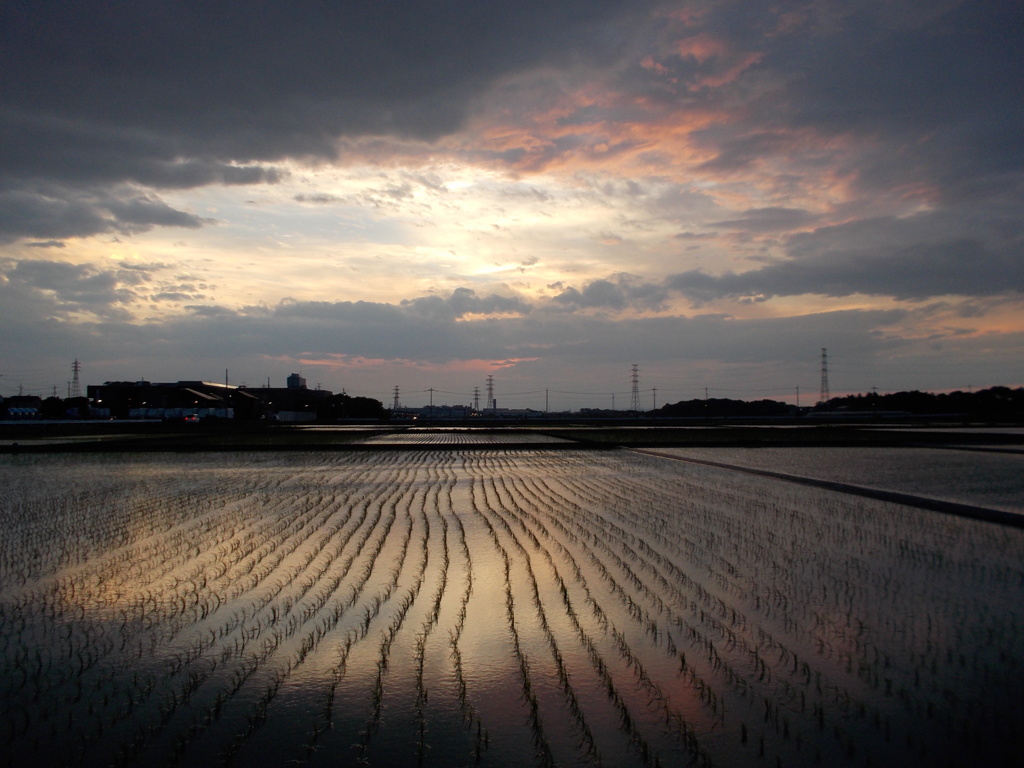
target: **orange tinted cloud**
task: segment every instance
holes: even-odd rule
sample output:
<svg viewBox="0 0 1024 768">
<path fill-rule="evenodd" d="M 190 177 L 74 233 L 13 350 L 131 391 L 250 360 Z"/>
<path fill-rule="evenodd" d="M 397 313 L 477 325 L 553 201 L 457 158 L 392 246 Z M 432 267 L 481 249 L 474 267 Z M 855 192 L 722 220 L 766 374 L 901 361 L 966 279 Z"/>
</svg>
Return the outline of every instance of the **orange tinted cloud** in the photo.
<svg viewBox="0 0 1024 768">
<path fill-rule="evenodd" d="M 678 41 L 675 46 L 677 54 L 682 57 L 691 56 L 701 64 L 714 57 L 721 57 L 727 54 L 728 49 L 725 43 L 706 34 L 702 33 Z"/>
<path fill-rule="evenodd" d="M 522 115 L 487 115 L 458 137 L 458 144 L 452 143 L 452 150 L 475 162 L 494 163 L 521 173 L 570 172 L 584 168 L 588 171 L 623 171 L 630 175 L 647 172 L 652 160 L 650 153 L 663 153 L 675 165 L 691 165 L 710 159 L 709 150 L 698 148 L 689 138 L 690 134 L 725 118 L 724 113 L 699 109 L 674 109 L 646 97 L 609 91 L 596 94 L 592 88 L 564 94 L 560 102 L 543 111 Z M 658 174 L 672 173 L 662 160 L 656 163 Z"/>
</svg>

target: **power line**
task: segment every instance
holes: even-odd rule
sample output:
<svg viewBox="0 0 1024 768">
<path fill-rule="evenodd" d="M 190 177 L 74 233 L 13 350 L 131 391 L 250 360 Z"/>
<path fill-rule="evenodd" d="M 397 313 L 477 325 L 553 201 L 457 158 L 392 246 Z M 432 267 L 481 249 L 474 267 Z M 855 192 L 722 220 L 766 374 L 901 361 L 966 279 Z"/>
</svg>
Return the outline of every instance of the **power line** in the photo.
<svg viewBox="0 0 1024 768">
<path fill-rule="evenodd" d="M 821 350 L 821 382 L 820 403 L 824 405 L 830 400 L 828 376 L 828 370 L 827 349 L 823 347 Z"/>
<path fill-rule="evenodd" d="M 81 366 L 77 358 L 73 361 L 72 368 L 73 376 L 71 382 L 69 396 L 72 398 L 77 398 L 81 397 L 80 379 L 79 376 Z"/>
</svg>

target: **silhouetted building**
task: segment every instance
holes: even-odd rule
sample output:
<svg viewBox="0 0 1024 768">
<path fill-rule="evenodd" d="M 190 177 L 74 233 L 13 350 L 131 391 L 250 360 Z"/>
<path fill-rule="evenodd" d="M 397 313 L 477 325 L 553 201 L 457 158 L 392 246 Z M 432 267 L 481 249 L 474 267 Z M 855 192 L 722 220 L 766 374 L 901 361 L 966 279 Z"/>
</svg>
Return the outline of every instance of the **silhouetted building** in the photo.
<svg viewBox="0 0 1024 768">
<path fill-rule="evenodd" d="M 154 383 L 146 381 L 131 382 L 107 382 L 102 385 L 88 385 L 87 392 L 95 416 L 119 419 L 237 419 L 256 419 L 266 416 L 262 403 L 246 389 L 222 384 L 199 381 L 181 381 L 173 383 Z"/>
<path fill-rule="evenodd" d="M 42 398 L 31 395 L 16 395 L 4 399 L 0 398 L 0 418 L 5 418 L 15 420 L 39 419 L 41 415 L 42 403 Z"/>
<path fill-rule="evenodd" d="M 272 388 L 268 387 L 246 390 L 262 402 L 272 418 L 277 421 L 294 423 L 311 422 L 318 419 L 321 407 L 332 395 L 332 391 L 320 389 L 307 389 L 303 378 L 297 374 L 291 374 L 287 380 L 288 384 L 287 388 Z"/>
</svg>

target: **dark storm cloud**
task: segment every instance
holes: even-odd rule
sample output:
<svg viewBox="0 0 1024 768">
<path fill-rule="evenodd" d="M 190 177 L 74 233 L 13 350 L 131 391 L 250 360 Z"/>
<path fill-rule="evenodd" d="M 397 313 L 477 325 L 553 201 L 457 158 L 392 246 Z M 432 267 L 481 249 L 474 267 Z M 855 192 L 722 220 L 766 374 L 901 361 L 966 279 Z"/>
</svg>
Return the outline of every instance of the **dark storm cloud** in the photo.
<svg viewBox="0 0 1024 768">
<path fill-rule="evenodd" d="M 427 360 L 452 360 L 481 354 L 483 342 L 474 336 L 483 328 L 494 327 L 486 321 L 469 323 L 459 321 L 469 315 L 512 315 L 531 312 L 531 306 L 519 298 L 490 295 L 480 296 L 470 289 L 460 288 L 445 296 L 422 297 L 395 304 L 361 301 L 298 301 L 289 299 L 272 306 L 254 306 L 232 311 L 215 305 L 188 307 L 190 316 L 168 321 L 166 333 L 173 337 L 180 333 L 227 334 L 235 346 L 234 353 L 248 352 L 272 355 L 293 354 L 308 350 L 320 353 L 334 352 L 378 358 L 403 358 Z"/>
<path fill-rule="evenodd" d="M 726 170 L 739 169 L 770 154 L 800 152 L 800 132 L 809 129 L 824 137 L 854 137 L 864 142 L 844 171 L 867 191 L 913 181 L 930 183 L 954 198 L 983 178 L 1019 173 L 1024 163 L 1024 109 L 1018 63 L 1024 58 L 1024 4 L 1011 0 L 922 3 L 915 0 L 886 3 L 858 0 L 841 3 L 786 2 L 773 6 L 736 2 L 714 2 L 692 33 L 706 33 L 726 42 L 728 48 L 757 52 L 759 57 L 734 87 L 699 92 L 701 102 L 720 104 L 741 97 L 746 108 L 725 124 L 716 124 L 695 135 L 717 154 L 705 167 Z M 683 68 L 686 58 L 680 56 L 675 65 Z"/>
<path fill-rule="evenodd" d="M 664 287 L 652 284 L 630 275 L 619 274 L 609 279 L 595 280 L 585 285 L 581 290 L 574 287 L 564 288 L 553 300 L 556 305 L 568 309 L 648 310 L 660 308 L 668 296 Z"/>
<path fill-rule="evenodd" d="M 144 128 L 104 118 L 73 114 L 69 105 L 40 103 L 32 107 L 19 107 L 8 103 L 4 87 L 0 86 L 4 98 L 0 107 L 0 178 L 7 180 L 17 179 L 26 183 L 57 179 L 65 185 L 81 186 L 119 182 L 124 180 L 159 188 L 187 189 L 209 184 L 246 184 L 278 181 L 277 171 L 255 165 L 238 165 L 209 156 L 188 156 L 188 138 L 169 136 L 156 125 Z M 107 99 L 115 100 L 119 93 L 108 94 Z"/>
<path fill-rule="evenodd" d="M 714 2 L 687 32 L 717 40 L 723 52 L 756 51 L 759 58 L 729 84 L 687 91 L 687 97 L 712 106 L 744 104 L 731 117 L 692 134 L 713 156 L 702 169 L 733 174 L 784 161 L 793 172 L 826 168 L 849 188 L 851 212 L 869 207 L 874 196 L 920 201 L 930 212 L 903 218 L 876 216 L 797 233 L 829 218 L 782 206 L 754 209 L 712 225 L 740 233 L 779 233 L 788 258 L 748 272 L 715 274 L 694 270 L 669 278 L 668 285 L 699 302 L 726 297 L 758 302 L 775 296 L 863 294 L 920 300 L 942 295 L 987 296 L 1024 291 L 1024 230 L 1018 213 L 1024 206 L 1024 108 L 1018 62 L 1024 60 L 1024 5 L 1018 2 L 876 2 L 856 0 L 845 3 L 786 2 L 772 7 L 736 2 Z M 689 86 L 699 82 L 694 62 L 683 56 L 663 59 Z M 711 52 L 704 69 L 723 57 Z"/>
<path fill-rule="evenodd" d="M 672 276 L 668 282 L 671 287 L 699 303 L 725 297 L 761 301 L 777 296 L 793 296 L 809 294 L 837 297 L 859 294 L 918 300 L 943 295 L 979 296 L 1024 289 L 1024 272 L 1019 265 L 1002 263 L 975 242 L 964 240 L 928 246 L 916 245 L 884 256 L 863 251 L 850 253 L 834 252 L 809 261 L 789 261 L 742 273 L 729 272 L 715 277 L 695 270 Z M 1013 284 L 999 284 L 999 278 L 1009 278 Z"/>
<path fill-rule="evenodd" d="M 889 218 L 868 219 L 794 235 L 787 240 L 786 249 L 790 259 L 745 272 L 710 275 L 696 269 L 669 277 L 667 286 L 699 302 L 726 297 L 763 300 L 776 296 L 813 294 L 837 297 L 859 294 L 918 300 L 939 296 L 989 296 L 1024 292 L 1024 226 L 1010 210 L 1001 216 L 996 209 L 976 215 L 969 210 L 952 210 L 899 219 Z"/>
<path fill-rule="evenodd" d="M 23 190 L 0 190 L 0 243 L 9 242 L 20 237 L 49 238 L 64 238 L 80 235 L 86 235 L 109 231 L 111 222 L 94 206 L 84 201 Z"/>
<path fill-rule="evenodd" d="M 586 285 L 582 291 L 573 287 L 569 287 L 555 297 L 557 303 L 579 308 L 598 308 L 619 309 L 626 306 L 627 299 L 619 286 L 607 280 L 596 280 Z"/>
<path fill-rule="evenodd" d="M 793 95 L 785 107 L 792 120 L 836 133 L 852 131 L 869 133 L 899 131 L 911 135 L 972 124 L 984 124 L 996 132 L 1006 132 L 1021 114 L 1019 73 L 1006 65 L 1023 52 L 1019 31 L 1024 20 L 1024 8 L 1012 0 L 939 4 L 932 10 L 919 3 L 895 3 L 907 13 L 887 14 L 880 4 L 855 3 L 844 8 L 829 27 L 809 17 L 806 29 L 814 34 L 807 46 L 779 48 L 765 62 L 787 73 L 800 73 L 791 83 Z"/>
<path fill-rule="evenodd" d="M 87 312 L 97 316 L 124 315 L 119 307 L 135 299 L 137 295 L 135 288 L 149 277 L 145 270 L 100 269 L 90 265 L 76 265 L 60 261 L 40 260 L 0 261 L 0 283 L 4 304 L 13 309 L 10 313 L 5 313 L 5 320 L 12 320 L 16 317 L 50 318 L 67 316 L 71 313 Z"/>
<path fill-rule="evenodd" d="M 524 67 L 614 58 L 626 33 L 623 14 L 635 15 L 650 3 L 592 0 L 553 3 L 537 0 L 508 4 L 465 2 L 322 3 L 253 1 L 218 2 L 40 3 L 30 0 L 9 0 L 0 9 L 0 189 L 35 190 L 48 183 L 62 188 L 130 183 L 161 189 L 275 180 L 275 169 L 264 165 L 289 157 L 334 155 L 338 136 L 381 133 L 431 139 L 459 127 L 471 100 L 498 77 Z M 98 231 L 86 211 L 81 221 L 53 210 L 9 234 L 57 237 Z M 597 39 L 589 33 L 598 27 L 606 31 Z"/>
<path fill-rule="evenodd" d="M 472 289 L 458 288 L 446 297 L 432 296 L 403 301 L 401 305 L 416 315 L 436 319 L 458 319 L 469 315 L 524 314 L 531 312 L 532 306 L 519 297 L 494 295 L 478 296 Z"/>
<path fill-rule="evenodd" d="M 398 304 L 361 301 L 300 301 L 286 299 L 273 306 L 250 307 L 235 311 L 213 306 L 194 306 L 188 308 L 194 318 L 229 320 L 248 323 L 267 321 L 295 328 L 329 329 L 328 334 L 335 338 L 342 336 L 349 338 L 367 332 L 373 344 L 380 344 L 384 336 L 394 334 L 403 339 L 416 337 L 428 350 L 431 345 L 421 339 L 422 335 L 461 325 L 458 321 L 469 315 L 524 314 L 532 310 L 532 306 L 520 298 L 491 295 L 479 296 L 471 289 L 460 288 L 445 296 L 431 296 L 402 301 Z M 360 343 L 360 354 L 371 354 L 370 350 Z"/>
<path fill-rule="evenodd" d="M 451 306 L 495 306 L 495 297 L 477 297 L 464 288 L 460 296 L 438 297 L 436 302 L 418 299 L 397 304 L 360 301 L 303 301 L 285 300 L 274 306 L 225 311 L 216 307 L 196 307 L 190 317 L 172 319 L 153 331 L 179 346 L 188 346 L 194 333 L 219 335 L 232 339 L 224 354 L 247 355 L 347 354 L 379 359 L 405 359 L 442 362 L 481 356 L 485 343 L 481 332 L 494 324 L 458 322 L 461 314 Z"/>
<path fill-rule="evenodd" d="M 197 228 L 211 221 L 194 215 L 173 209 L 161 201 L 150 196 L 137 196 L 129 199 L 113 200 L 105 204 L 105 208 L 111 213 L 117 222 L 117 226 L 128 231 L 144 230 L 154 226 Z"/>
<path fill-rule="evenodd" d="M 0 243 L 9 242 L 22 237 L 40 237 L 55 240 L 72 237 L 108 233 L 139 233 L 157 226 L 197 228 L 211 221 L 186 212 L 173 209 L 154 195 L 122 190 L 100 191 L 92 193 L 51 186 L 46 191 L 29 189 L 0 190 Z"/>
</svg>

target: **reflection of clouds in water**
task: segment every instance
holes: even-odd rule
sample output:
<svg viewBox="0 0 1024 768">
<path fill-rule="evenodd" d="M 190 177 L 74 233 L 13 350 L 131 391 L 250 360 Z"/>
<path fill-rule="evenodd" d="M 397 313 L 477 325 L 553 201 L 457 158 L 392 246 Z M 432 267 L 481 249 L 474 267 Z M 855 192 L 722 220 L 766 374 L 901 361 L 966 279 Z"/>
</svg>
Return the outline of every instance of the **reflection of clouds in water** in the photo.
<svg viewBox="0 0 1024 768">
<path fill-rule="evenodd" d="M 189 766 L 214 753 L 251 766 L 367 760 L 373 763 L 583 763 L 597 755 L 607 765 L 701 761 L 738 764 L 759 756 L 797 764 L 812 750 L 840 764 L 897 754 L 913 763 L 924 749 L 962 754 L 1020 715 L 1019 705 L 986 682 L 1009 677 L 1019 635 L 1004 630 L 1019 620 L 1021 532 L 631 454 L 513 449 L 461 451 L 428 449 L 379 453 L 267 455 L 85 457 L 70 465 L 49 456 L 0 465 L 0 475 L 22 498 L 0 547 L 4 576 L 0 701 L 9 743 L 40 761 L 67 761 L 88 745 L 98 766 L 121 755 L 135 762 L 172 755 Z M 46 714 L 67 711 L 73 729 Z M 912 733 L 911 742 L 885 740 L 893 732 Z M 948 724 L 971 722 L 968 736 Z"/>
</svg>

